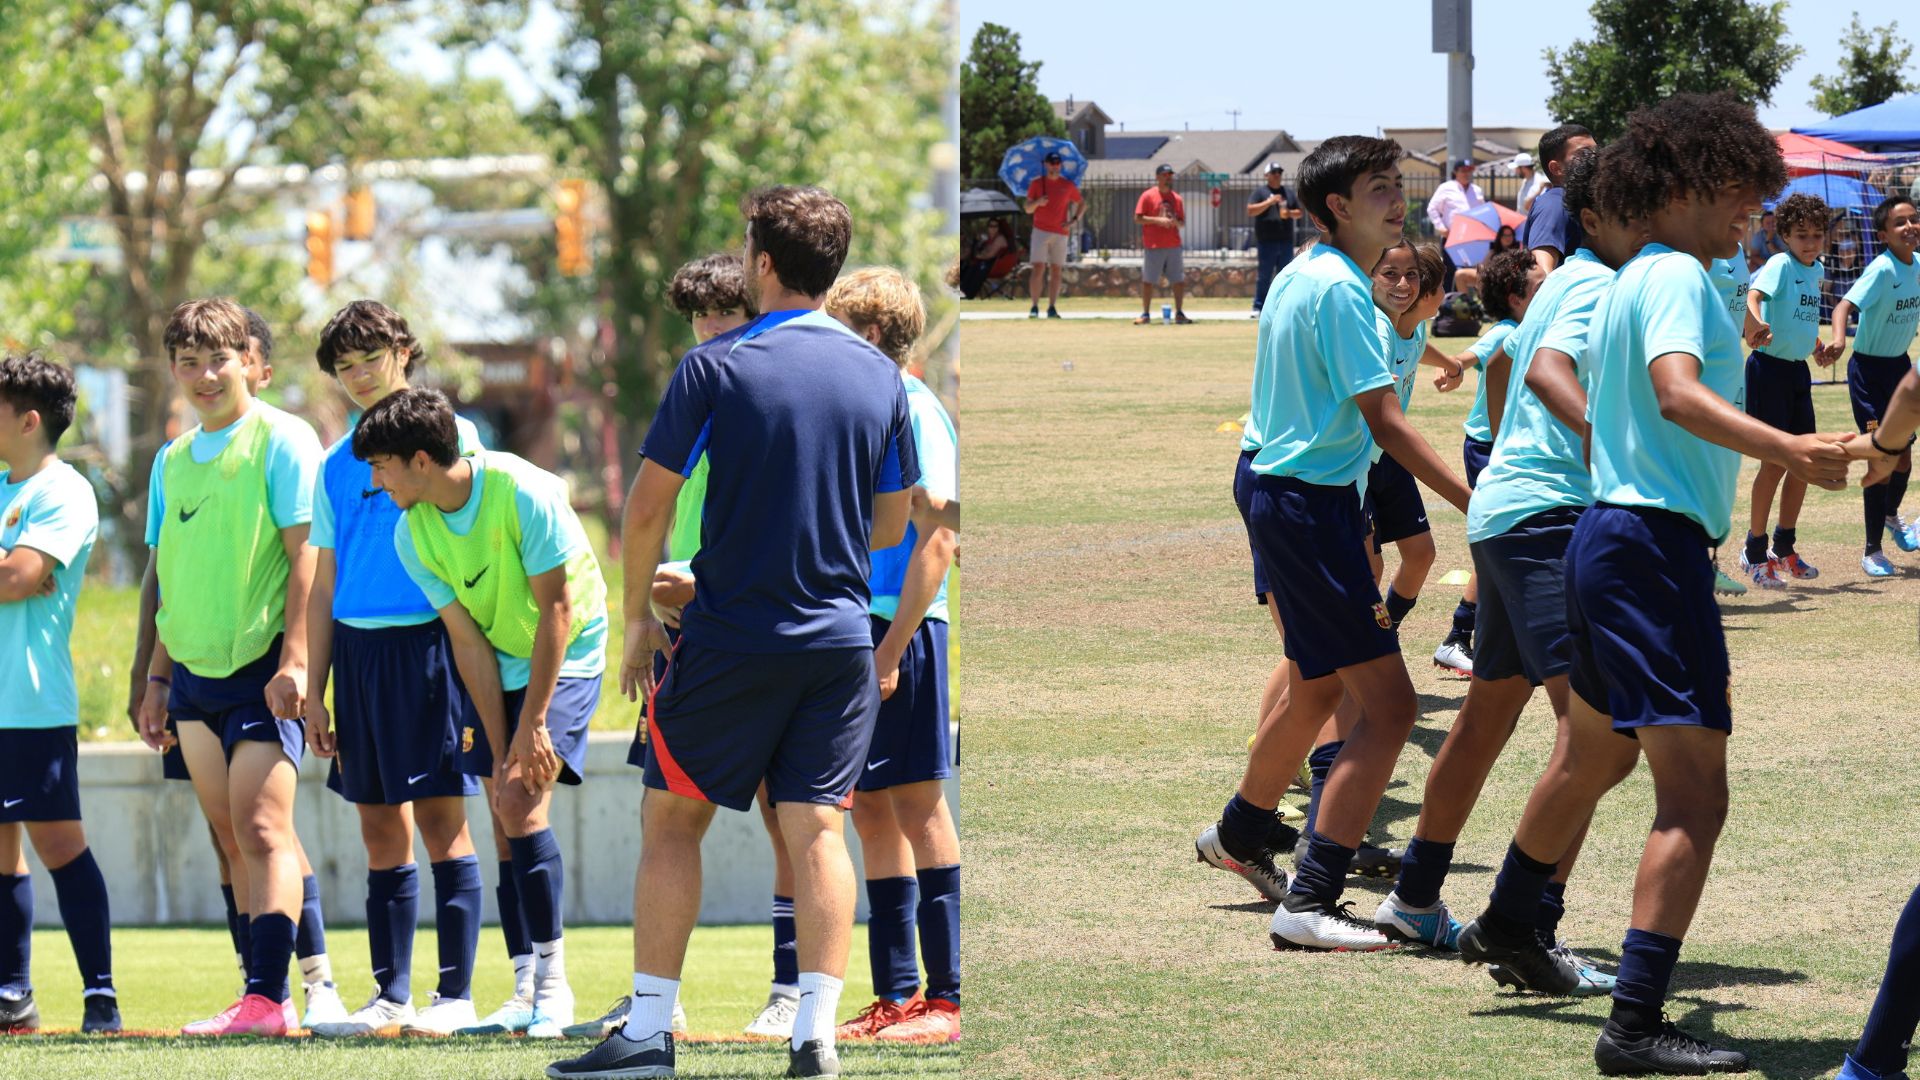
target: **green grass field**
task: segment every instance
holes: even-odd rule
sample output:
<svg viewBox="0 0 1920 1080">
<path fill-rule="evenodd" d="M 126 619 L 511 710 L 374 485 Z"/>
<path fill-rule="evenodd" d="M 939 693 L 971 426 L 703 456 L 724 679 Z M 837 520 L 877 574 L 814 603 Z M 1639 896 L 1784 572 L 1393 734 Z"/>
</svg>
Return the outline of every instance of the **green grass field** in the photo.
<svg viewBox="0 0 1920 1080">
<path fill-rule="evenodd" d="M 549 1043 L 516 1039 L 392 1039 L 335 1042 L 313 1039 L 186 1039 L 173 1035 L 109 1038 L 65 1034 L 0 1038 L 0 1076 L 29 1078 L 245 1078 L 449 1078 L 453 1080 L 540 1076 L 548 1062 L 584 1052 L 590 1044 L 580 1039 Z M 683 1044 L 678 1061 L 680 1075 L 695 1077 L 780 1076 L 787 1066 L 783 1044 L 743 1042 L 734 1038 L 765 1001 L 770 933 L 765 927 L 697 928 L 687 959 L 682 995 L 695 1045 Z M 130 1031 L 167 1033 L 229 1005 L 238 978 L 224 928 L 119 928 L 115 932 L 116 975 L 123 1015 Z M 568 972 L 583 1020 L 629 989 L 631 933 L 627 927 L 568 928 Z M 47 1030 L 77 1028 L 80 1016 L 79 982 L 63 932 L 43 929 L 34 936 L 36 994 Z M 956 1076 L 962 1071 L 958 1048 L 864 1045 L 842 1047 L 845 1069 L 860 1076 Z M 349 1010 L 360 1004 L 371 987 L 363 930 L 342 928 L 328 933 L 329 954 Z M 497 930 L 484 928 L 473 998 L 483 1015 L 511 991 L 511 972 L 500 957 Z M 867 1004 L 858 992 L 868 987 L 864 934 L 856 932 L 842 1019 Z M 422 928 L 414 956 L 416 1004 L 432 989 L 435 944 L 431 928 Z"/>
<path fill-rule="evenodd" d="M 1593 1077 L 1592 1045 L 1608 1006 L 1499 993 L 1484 973 L 1418 950 L 1363 956 L 1274 953 L 1266 940 L 1271 908 L 1235 877 L 1195 864 L 1192 842 L 1237 784 L 1261 686 L 1280 653 L 1267 613 L 1251 601 L 1248 547 L 1229 489 L 1238 437 L 1215 429 L 1246 412 L 1254 330 L 1250 320 L 1148 334 L 1120 323 L 968 323 L 966 405 L 972 624 L 992 628 L 970 644 L 968 977 L 975 990 L 969 1053 L 974 1074 L 993 1077 L 1286 1076 L 1380 1080 Z M 1733 665 L 1732 811 L 1668 1004 L 1678 1023 L 1746 1049 L 1759 1077 L 1830 1078 L 1856 1037 L 1877 985 L 1892 924 L 1920 873 L 1911 837 L 1913 793 L 1920 784 L 1920 731 L 1909 721 L 1920 560 L 1888 550 L 1904 576 L 1870 584 L 1859 571 L 1859 494 L 1812 492 L 1798 546 L 1826 575 L 1785 592 L 1724 603 Z M 1438 675 L 1429 662 L 1460 592 L 1439 578 L 1469 565 L 1461 514 L 1429 496 L 1440 559 L 1403 635 L 1422 716 L 1374 823 L 1376 839 L 1401 843 L 1412 833 L 1427 769 L 1464 696 L 1465 682 Z M 1651 789 L 1644 768 L 1602 804 L 1571 886 L 1563 934 L 1592 956 L 1612 962 L 1627 923 L 1632 876 L 1651 817 Z M 1477 913 L 1552 739 L 1552 715 L 1536 694 L 1462 838 L 1444 896 L 1466 917 Z M 1456 467 L 1473 378 L 1451 396 L 1422 385 L 1414 399 L 1414 422 Z M 1850 427 L 1844 387 L 1814 389 L 1823 427 Z M 1369 914 L 1387 885 L 1355 882 L 1348 897 Z M 1745 523 L 1748 464 L 1734 521 Z"/>
</svg>

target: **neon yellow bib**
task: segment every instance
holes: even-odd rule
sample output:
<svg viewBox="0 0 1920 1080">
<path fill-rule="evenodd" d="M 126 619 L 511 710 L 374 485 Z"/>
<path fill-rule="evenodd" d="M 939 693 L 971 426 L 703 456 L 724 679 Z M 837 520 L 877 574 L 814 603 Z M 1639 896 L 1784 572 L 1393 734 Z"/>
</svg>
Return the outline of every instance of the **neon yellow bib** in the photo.
<svg viewBox="0 0 1920 1080">
<path fill-rule="evenodd" d="M 471 531 L 463 536 L 451 532 L 440 509 L 422 501 L 407 511 L 406 521 L 417 554 L 425 568 L 447 583 L 497 651 L 514 657 L 531 658 L 539 614 L 520 555 L 521 526 L 516 506 L 518 483 L 511 467 L 522 460 L 499 451 L 475 454 L 477 482 L 481 483 L 481 502 Z M 590 623 L 606 611 L 606 588 L 590 546 L 569 559 L 565 569 L 572 614 L 567 641 L 570 646 Z"/>
<path fill-rule="evenodd" d="M 257 408 L 242 418 L 229 444 L 211 462 L 194 462 L 190 446 L 201 430 L 198 426 L 172 442 L 161 464 L 166 513 L 160 526 L 157 566 L 161 602 L 155 627 L 172 658 L 198 676 L 222 679 L 261 657 L 284 628 L 285 598 L 290 566 L 279 531 L 271 519 L 265 461 L 271 428 Z"/>
</svg>

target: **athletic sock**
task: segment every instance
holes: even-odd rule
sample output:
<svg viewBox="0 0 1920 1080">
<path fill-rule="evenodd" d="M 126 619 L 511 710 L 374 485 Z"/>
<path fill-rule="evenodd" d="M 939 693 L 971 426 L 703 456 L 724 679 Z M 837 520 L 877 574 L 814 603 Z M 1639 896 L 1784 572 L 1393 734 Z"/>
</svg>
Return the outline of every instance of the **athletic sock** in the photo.
<svg viewBox="0 0 1920 1080">
<path fill-rule="evenodd" d="M 1393 586 L 1389 584 L 1384 603 L 1392 628 L 1397 632 L 1400 625 L 1418 602 L 1418 595 L 1410 598 L 1400 596 L 1395 592 Z"/>
<path fill-rule="evenodd" d="M 113 989 L 108 890 L 94 856 L 89 848 L 63 866 L 50 871 L 62 920 L 73 949 L 83 982 L 83 995 Z"/>
<path fill-rule="evenodd" d="M 1323 836 L 1316 831 L 1309 831 L 1306 854 L 1300 862 L 1289 892 L 1310 896 L 1327 903 L 1335 901 L 1343 893 L 1345 880 L 1357 849 L 1343 846 Z"/>
<path fill-rule="evenodd" d="M 798 974 L 797 955 L 797 938 L 793 898 L 775 895 L 772 902 L 773 956 L 773 987 L 797 995 Z"/>
<path fill-rule="evenodd" d="M 513 870 L 528 935 L 533 942 L 555 942 L 561 938 L 563 871 L 561 853 L 551 827 L 522 837 L 509 839 Z"/>
<path fill-rule="evenodd" d="M 802 972 L 799 977 L 800 998 L 790 1040 L 790 1048 L 798 1051 L 807 1041 L 820 1040 L 829 1048 L 834 1046 L 835 1016 L 843 987 L 843 980 L 818 972 Z"/>
<path fill-rule="evenodd" d="M 294 954 L 296 930 L 293 919 L 278 913 L 254 915 L 250 921 L 251 947 L 247 993 L 264 996 L 275 1002 L 284 1002 L 289 999 L 288 968 Z"/>
<path fill-rule="evenodd" d="M 1344 740 L 1336 740 L 1316 747 L 1309 756 L 1308 761 L 1310 772 L 1309 795 L 1303 831 L 1309 833 L 1315 829 L 1319 804 L 1331 768 L 1344 744 Z"/>
<path fill-rule="evenodd" d="M 1565 912 L 1566 883 L 1549 881 L 1543 888 L 1537 913 L 1535 926 L 1536 932 L 1543 944 L 1550 948 L 1558 943 L 1558 926 Z"/>
<path fill-rule="evenodd" d="M 239 946 L 242 958 L 241 969 L 243 984 L 250 975 L 252 959 L 251 916 L 243 913 L 237 915 L 235 936 Z"/>
<path fill-rule="evenodd" d="M 628 1016 L 623 1027 L 624 1036 L 633 1041 L 641 1041 L 653 1035 L 671 1030 L 672 1015 L 680 984 L 679 980 L 664 979 L 635 972 L 633 976 L 633 989 Z"/>
<path fill-rule="evenodd" d="M 1767 558 L 1767 540 L 1765 536 L 1748 533 L 1745 542 L 1745 556 L 1748 563 L 1756 566 L 1765 562 Z"/>
<path fill-rule="evenodd" d="M 510 961 L 514 969 L 514 997 L 530 1002 L 534 994 L 535 981 L 534 977 L 535 959 L 529 942 L 529 953 L 510 955 Z"/>
<path fill-rule="evenodd" d="M 1857 1063 L 1877 1073 L 1888 1076 L 1900 1074 L 1906 1067 L 1910 1043 L 1920 1022 L 1920 889 L 1916 889 L 1895 926 L 1885 975 L 1856 1048 L 1851 1055 Z"/>
<path fill-rule="evenodd" d="M 328 958 L 319 887 L 316 875 L 308 874 L 302 880 L 302 905 L 294 942 L 294 953 L 300 960 L 303 982 L 307 984 L 331 984 L 333 980 Z"/>
<path fill-rule="evenodd" d="M 408 863 L 392 869 L 369 871 L 366 909 L 370 957 L 374 979 L 382 997 L 391 1003 L 406 1004 L 411 998 L 411 956 L 418 915 L 418 877 L 416 864 Z"/>
<path fill-rule="evenodd" d="M 21 990 L 30 990 L 31 935 L 34 903 L 31 875 L 0 874 L 0 986 Z"/>
<path fill-rule="evenodd" d="M 1394 891 L 1402 903 L 1415 908 L 1428 908 L 1438 902 L 1440 892 L 1450 868 L 1455 848 L 1455 843 L 1443 843 L 1425 840 L 1416 836 L 1409 843 L 1403 856 L 1398 879 Z"/>
<path fill-rule="evenodd" d="M 1635 1034 L 1650 1032 L 1659 1024 L 1663 1005 L 1682 943 L 1680 939 L 1650 931 L 1630 928 L 1624 937 L 1614 993 L 1611 1020 L 1618 1027 Z"/>
<path fill-rule="evenodd" d="M 1881 550 L 1887 515 L 1887 483 L 1882 483 L 1864 487 L 1862 491 L 1865 525 L 1865 554 L 1871 554 Z"/>
<path fill-rule="evenodd" d="M 1558 866 L 1533 859 L 1520 849 L 1516 841 L 1511 842 L 1489 898 L 1489 906 L 1481 918 L 1482 925 L 1496 941 L 1506 945 L 1526 942 L 1537 925 L 1541 897 L 1550 879 L 1557 871 Z"/>
<path fill-rule="evenodd" d="M 1795 554 L 1795 545 L 1797 538 L 1797 528 L 1776 527 L 1772 534 L 1772 550 L 1775 555 L 1782 557 Z"/>
<path fill-rule="evenodd" d="M 869 905 L 868 929 L 870 969 L 876 997 L 900 1003 L 910 999 L 919 988 L 919 974 L 915 958 L 914 920 L 918 889 L 915 877 L 868 879 L 865 884 Z"/>
<path fill-rule="evenodd" d="M 1223 847 L 1238 860 L 1253 860 L 1264 850 L 1274 816 L 1274 809 L 1257 807 L 1236 792 L 1223 809 L 1219 830 Z"/>
<path fill-rule="evenodd" d="M 1452 618 L 1452 634 L 1470 638 L 1475 628 L 1477 620 L 1477 602 L 1471 602 L 1463 599 L 1457 605 Z"/>
<path fill-rule="evenodd" d="M 1886 483 L 1887 491 L 1887 513 L 1889 517 L 1897 517 L 1907 488 L 1910 472 L 1896 471 L 1890 475 Z"/>
<path fill-rule="evenodd" d="M 919 902 L 916 914 L 921 957 L 926 969 L 926 997 L 943 999 L 958 1004 L 960 999 L 960 865 L 955 864 L 918 870 Z"/>
<path fill-rule="evenodd" d="M 246 975 L 247 949 L 242 939 L 241 918 L 231 884 L 222 884 L 221 889 L 226 911 L 227 923 L 231 940 L 235 951 L 237 965 L 244 981 Z"/>
<path fill-rule="evenodd" d="M 532 947 L 521 904 L 512 861 L 500 861 L 498 865 L 496 897 L 501 929 L 506 951 L 518 970 L 523 959 L 530 972 Z M 521 984 L 516 979 L 516 988 Z"/>
<path fill-rule="evenodd" d="M 550 941 L 534 941 L 533 977 L 536 993 L 566 984 L 564 940 L 559 937 Z"/>
<path fill-rule="evenodd" d="M 482 883 L 477 855 L 469 855 L 431 864 L 435 894 L 436 933 L 438 948 L 438 983 L 436 993 L 439 999 L 466 999 L 471 997 L 471 978 L 477 950 L 482 908 Z"/>
</svg>

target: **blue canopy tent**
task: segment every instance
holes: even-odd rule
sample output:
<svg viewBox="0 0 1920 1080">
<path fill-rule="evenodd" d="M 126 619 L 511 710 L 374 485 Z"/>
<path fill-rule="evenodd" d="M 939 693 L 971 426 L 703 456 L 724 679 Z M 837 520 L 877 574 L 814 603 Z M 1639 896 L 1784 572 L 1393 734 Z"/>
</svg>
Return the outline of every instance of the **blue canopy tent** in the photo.
<svg viewBox="0 0 1920 1080">
<path fill-rule="evenodd" d="M 1809 125 L 1792 129 L 1794 133 L 1839 141 L 1873 152 L 1920 150 L 1920 93 L 1897 98 Z"/>
</svg>

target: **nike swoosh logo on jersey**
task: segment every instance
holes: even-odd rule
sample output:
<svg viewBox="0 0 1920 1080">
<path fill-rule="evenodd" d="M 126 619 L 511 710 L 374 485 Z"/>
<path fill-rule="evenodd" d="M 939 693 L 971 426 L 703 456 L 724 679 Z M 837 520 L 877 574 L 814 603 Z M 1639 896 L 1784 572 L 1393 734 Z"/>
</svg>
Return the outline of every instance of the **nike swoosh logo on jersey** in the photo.
<svg viewBox="0 0 1920 1080">
<path fill-rule="evenodd" d="M 878 761 L 871 762 L 866 765 L 866 769 L 870 771 L 885 764 L 891 760 L 890 758 L 886 759 L 881 759 Z"/>
<path fill-rule="evenodd" d="M 193 517 L 197 515 L 204 505 L 205 500 L 201 500 L 191 511 L 184 507 L 179 508 L 178 520 L 183 524 L 189 522 Z"/>
<path fill-rule="evenodd" d="M 479 580 L 483 577 L 488 567 L 483 567 L 473 578 L 464 580 L 465 587 L 470 589 L 474 587 Z"/>
<path fill-rule="evenodd" d="M 379 493 L 379 489 L 363 489 L 360 496 L 364 499 L 370 499 Z"/>
<path fill-rule="evenodd" d="M 407 781 L 410 786 L 416 784 L 427 778 L 431 774 L 420 774 L 416 776 L 410 776 Z"/>
</svg>

